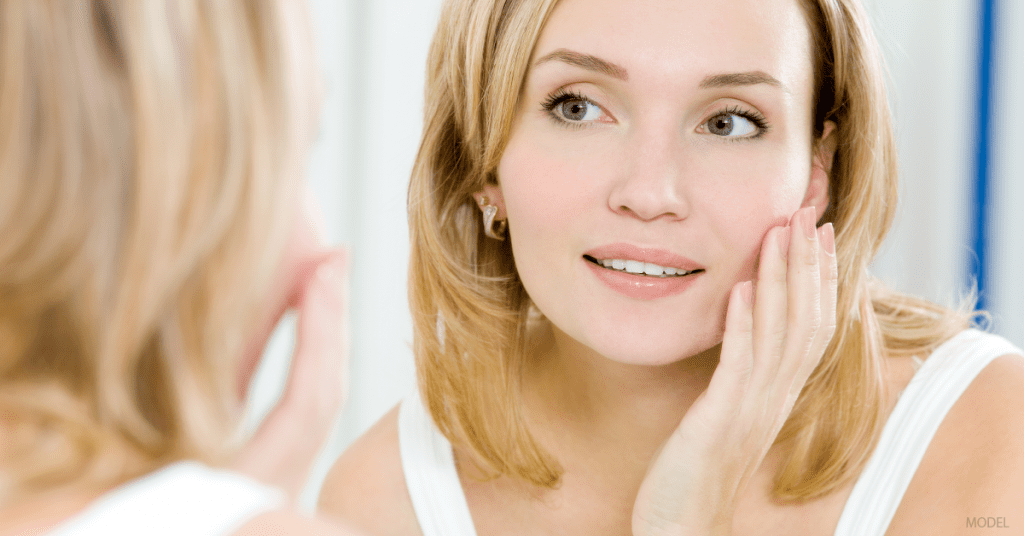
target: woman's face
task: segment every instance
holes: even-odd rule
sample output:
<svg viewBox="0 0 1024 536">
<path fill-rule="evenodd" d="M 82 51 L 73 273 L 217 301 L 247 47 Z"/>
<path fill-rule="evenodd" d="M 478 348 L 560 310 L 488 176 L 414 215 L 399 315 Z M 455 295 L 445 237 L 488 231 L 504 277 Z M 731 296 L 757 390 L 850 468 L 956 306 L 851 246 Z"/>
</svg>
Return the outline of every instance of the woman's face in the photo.
<svg viewBox="0 0 1024 536">
<path fill-rule="evenodd" d="M 809 29 L 797 0 L 561 0 L 549 19 L 537 43 L 511 137 L 498 169 L 499 186 L 487 189 L 507 215 L 516 265 L 529 295 L 558 331 L 610 359 L 635 364 L 666 364 L 719 345 L 729 291 L 736 282 L 753 279 L 763 237 L 770 228 L 785 224 L 800 206 L 816 205 L 820 217 L 827 204 L 827 174 L 812 153 L 812 60 Z"/>
</svg>

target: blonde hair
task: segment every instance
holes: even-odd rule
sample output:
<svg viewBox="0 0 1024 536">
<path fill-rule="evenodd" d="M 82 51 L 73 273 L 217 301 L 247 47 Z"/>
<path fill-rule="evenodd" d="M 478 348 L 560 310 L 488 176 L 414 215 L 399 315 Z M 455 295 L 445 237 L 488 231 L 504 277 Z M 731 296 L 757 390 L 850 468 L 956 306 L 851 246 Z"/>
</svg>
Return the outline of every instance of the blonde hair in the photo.
<svg viewBox="0 0 1024 536">
<path fill-rule="evenodd" d="M 1 501 L 59 486 L 105 487 L 182 457 L 214 462 L 225 452 L 238 415 L 237 361 L 279 263 L 290 221 L 294 183 L 285 173 L 299 155 L 300 117 L 312 117 L 297 106 L 303 87 L 290 68 L 282 1 L 189 1 L 45 0 L 29 2 L 0 2 L 0 232 L 0 375 Z"/>
<path fill-rule="evenodd" d="M 560 476 L 559 464 L 536 443 L 524 424 L 518 390 L 530 301 L 517 275 L 509 243 L 485 239 L 471 195 L 496 178 L 496 170 L 509 135 L 535 42 L 556 0 L 452 0 L 446 3 L 428 60 L 425 126 L 422 145 L 413 171 L 409 194 L 411 239 L 410 297 L 414 320 L 414 344 L 421 392 L 438 427 L 456 445 L 468 451 L 489 476 L 510 475 L 539 486 L 556 486 Z M 897 197 L 897 167 L 894 138 L 877 44 L 858 0 L 801 0 L 813 38 L 815 81 L 815 139 L 820 141 L 826 120 L 834 122 L 835 157 L 830 180 L 831 203 L 820 223 L 831 222 L 835 225 L 839 273 L 837 331 L 822 361 L 809 380 L 778 440 L 792 446 L 776 478 L 774 493 L 778 498 L 801 500 L 827 494 L 856 474 L 866 461 L 884 422 L 885 399 L 884 370 L 886 356 L 924 354 L 969 324 L 971 315 L 887 290 L 870 277 L 867 267 L 892 223 Z"/>
</svg>

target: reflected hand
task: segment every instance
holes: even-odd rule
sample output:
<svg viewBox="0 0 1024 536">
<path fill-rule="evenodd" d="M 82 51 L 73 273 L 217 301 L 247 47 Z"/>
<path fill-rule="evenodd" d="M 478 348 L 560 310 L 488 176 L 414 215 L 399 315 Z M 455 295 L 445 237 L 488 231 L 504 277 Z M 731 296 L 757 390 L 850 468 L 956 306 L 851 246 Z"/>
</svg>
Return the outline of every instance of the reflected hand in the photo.
<svg viewBox="0 0 1024 536">
<path fill-rule="evenodd" d="M 345 252 L 337 251 L 324 257 L 300 290 L 296 348 L 292 359 L 289 379 L 278 403 L 271 411 L 248 443 L 243 447 L 235 461 L 233 468 L 265 482 L 282 488 L 295 498 L 305 482 L 312 464 L 329 431 L 334 418 L 347 393 L 348 336 L 347 332 L 348 272 Z"/>
<path fill-rule="evenodd" d="M 835 330 L 837 275 L 833 230 L 830 223 L 815 231 L 815 212 L 812 207 L 796 211 L 788 227 L 776 227 L 767 233 L 762 244 L 756 289 L 749 281 L 735 285 L 730 295 L 720 361 L 706 391 L 694 402 L 652 463 L 637 495 L 632 522 L 634 536 L 730 534 L 736 501 L 766 455 L 790 413 L 806 381 L 819 362 Z"/>
</svg>

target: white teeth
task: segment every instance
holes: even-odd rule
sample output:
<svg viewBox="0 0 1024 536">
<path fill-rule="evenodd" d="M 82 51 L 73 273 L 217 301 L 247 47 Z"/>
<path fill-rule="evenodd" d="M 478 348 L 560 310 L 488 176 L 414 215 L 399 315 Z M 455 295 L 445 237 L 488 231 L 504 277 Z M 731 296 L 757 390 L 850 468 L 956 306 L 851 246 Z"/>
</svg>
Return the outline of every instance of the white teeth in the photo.
<svg viewBox="0 0 1024 536">
<path fill-rule="evenodd" d="M 691 272 L 680 269 L 660 266 L 655 264 L 632 260 L 612 259 L 606 259 L 604 260 L 597 260 L 597 263 L 607 268 L 634 274 L 644 274 L 650 276 L 667 276 L 686 275 Z"/>
</svg>

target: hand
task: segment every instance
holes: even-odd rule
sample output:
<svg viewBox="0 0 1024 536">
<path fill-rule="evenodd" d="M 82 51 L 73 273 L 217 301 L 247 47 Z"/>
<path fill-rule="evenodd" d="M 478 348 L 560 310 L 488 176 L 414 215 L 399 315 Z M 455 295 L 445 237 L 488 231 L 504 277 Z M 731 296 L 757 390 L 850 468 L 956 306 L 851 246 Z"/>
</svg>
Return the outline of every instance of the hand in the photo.
<svg viewBox="0 0 1024 536">
<path fill-rule="evenodd" d="M 735 503 L 778 435 L 811 372 L 817 366 L 835 330 L 837 275 L 833 230 L 830 223 L 815 231 L 815 212 L 813 207 L 796 211 L 789 226 L 770 229 L 762 244 L 756 290 L 750 281 L 735 285 L 730 296 L 719 363 L 706 391 L 691 406 L 650 467 L 635 502 L 632 521 L 634 536 L 653 535 L 730 534 Z"/>
<path fill-rule="evenodd" d="M 289 380 L 279 401 L 250 440 L 240 451 L 232 467 L 267 483 L 284 488 L 294 499 L 305 482 L 312 464 L 329 431 L 333 420 L 347 393 L 347 271 L 345 254 L 339 250 L 324 257 L 300 289 L 298 301 L 299 312 L 296 347 L 291 364 Z"/>
</svg>

